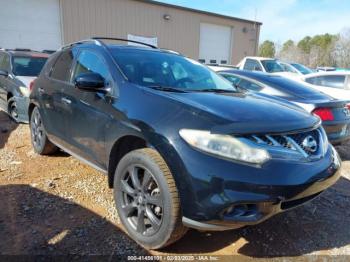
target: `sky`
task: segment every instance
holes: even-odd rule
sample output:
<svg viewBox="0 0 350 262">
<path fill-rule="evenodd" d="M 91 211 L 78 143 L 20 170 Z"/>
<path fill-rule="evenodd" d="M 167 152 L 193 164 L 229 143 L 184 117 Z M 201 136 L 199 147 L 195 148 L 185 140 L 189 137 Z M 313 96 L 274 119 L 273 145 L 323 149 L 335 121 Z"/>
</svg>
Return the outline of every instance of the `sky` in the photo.
<svg viewBox="0 0 350 262">
<path fill-rule="evenodd" d="M 263 23 L 260 36 L 260 42 L 268 39 L 281 44 L 290 39 L 297 41 L 308 35 L 310 36 L 327 33 L 335 34 L 340 32 L 345 28 L 350 28 L 350 0 L 157 0 L 161 2 L 178 5 L 231 16 L 252 20 L 256 20 Z"/>
</svg>

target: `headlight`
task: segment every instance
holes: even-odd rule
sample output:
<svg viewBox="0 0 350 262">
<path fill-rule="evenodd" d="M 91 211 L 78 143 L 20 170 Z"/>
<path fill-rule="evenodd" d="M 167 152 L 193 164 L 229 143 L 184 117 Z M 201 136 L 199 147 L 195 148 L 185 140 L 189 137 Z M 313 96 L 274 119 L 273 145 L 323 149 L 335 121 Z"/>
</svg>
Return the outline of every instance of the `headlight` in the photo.
<svg viewBox="0 0 350 262">
<path fill-rule="evenodd" d="M 29 88 L 24 86 L 20 86 L 19 88 L 23 96 L 28 97 L 29 97 L 30 93 L 30 92 Z"/>
<path fill-rule="evenodd" d="M 194 130 L 186 129 L 182 129 L 179 133 L 182 138 L 189 144 L 195 148 L 208 153 L 230 159 L 250 163 L 257 164 L 261 164 L 267 161 L 270 157 L 267 151 L 263 149 L 257 148 L 252 147 L 233 137 L 228 135 L 224 135 L 212 134 L 208 131 Z"/>
</svg>

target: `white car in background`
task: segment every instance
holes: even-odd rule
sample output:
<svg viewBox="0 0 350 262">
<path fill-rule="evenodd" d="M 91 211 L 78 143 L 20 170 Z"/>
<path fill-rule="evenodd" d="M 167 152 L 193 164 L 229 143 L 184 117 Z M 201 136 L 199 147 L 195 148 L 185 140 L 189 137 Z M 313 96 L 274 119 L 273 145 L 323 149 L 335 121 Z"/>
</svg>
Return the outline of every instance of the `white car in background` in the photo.
<svg viewBox="0 0 350 262">
<path fill-rule="evenodd" d="M 279 75 L 283 76 L 292 77 L 297 74 L 293 72 L 286 72 L 282 66 L 279 63 L 277 59 L 262 57 L 246 57 L 240 61 L 237 65 L 238 68 L 242 70 L 254 71 L 258 71 L 268 73 Z"/>
<path fill-rule="evenodd" d="M 350 72 L 328 71 L 330 72 L 321 72 L 305 75 L 299 79 L 310 85 L 311 87 L 320 91 L 337 99 L 346 100 L 350 100 Z"/>
</svg>

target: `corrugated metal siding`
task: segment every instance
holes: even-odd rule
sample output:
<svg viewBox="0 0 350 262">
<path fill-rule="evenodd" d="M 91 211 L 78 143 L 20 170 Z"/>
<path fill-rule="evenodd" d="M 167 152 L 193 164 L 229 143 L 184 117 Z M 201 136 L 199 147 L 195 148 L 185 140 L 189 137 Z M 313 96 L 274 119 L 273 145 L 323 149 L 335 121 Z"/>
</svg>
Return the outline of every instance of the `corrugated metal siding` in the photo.
<svg viewBox="0 0 350 262">
<path fill-rule="evenodd" d="M 257 48 L 257 42 L 255 39 L 255 35 L 259 36 L 259 29 L 257 35 L 252 30 L 255 24 L 199 13 L 137 1 L 131 0 L 61 0 L 62 23 L 64 42 L 67 43 L 73 42 L 93 36 L 105 36 L 126 38 L 128 33 L 131 34 L 152 37 L 157 36 L 159 47 L 170 49 L 177 51 L 193 58 L 198 59 L 199 53 L 199 45 L 200 23 L 203 22 L 229 26 L 233 27 L 232 54 L 231 63 L 236 63 L 242 58 L 247 55 L 254 55 Z M 163 19 L 164 14 L 169 14 L 172 18 L 168 21 Z M 249 30 L 246 34 L 242 30 L 245 26 Z"/>
</svg>

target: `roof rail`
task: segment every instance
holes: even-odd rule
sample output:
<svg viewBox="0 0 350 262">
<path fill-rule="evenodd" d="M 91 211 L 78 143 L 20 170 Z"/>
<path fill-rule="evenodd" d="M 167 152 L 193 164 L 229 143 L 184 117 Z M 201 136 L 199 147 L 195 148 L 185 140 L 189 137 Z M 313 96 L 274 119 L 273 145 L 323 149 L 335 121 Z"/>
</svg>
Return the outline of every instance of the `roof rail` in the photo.
<svg viewBox="0 0 350 262">
<path fill-rule="evenodd" d="M 90 39 L 97 40 L 113 40 L 129 42 L 135 43 L 150 47 L 154 49 L 159 49 L 156 46 L 149 44 L 138 41 L 132 40 L 121 38 L 104 37 L 93 37 Z"/>
<path fill-rule="evenodd" d="M 14 51 L 23 51 L 28 52 L 33 51 L 31 49 L 27 48 L 15 48 Z"/>
<path fill-rule="evenodd" d="M 43 53 L 52 54 L 56 52 L 55 50 L 43 49 L 45 50 L 42 50 Z"/>
<path fill-rule="evenodd" d="M 100 46 L 100 42 L 96 40 L 92 39 L 84 39 L 86 40 L 82 40 L 75 42 L 73 42 L 63 46 L 59 49 L 57 50 L 61 50 L 74 46 L 72 45 L 76 45 L 90 42 L 94 42 L 95 44 L 99 44 Z"/>
</svg>

